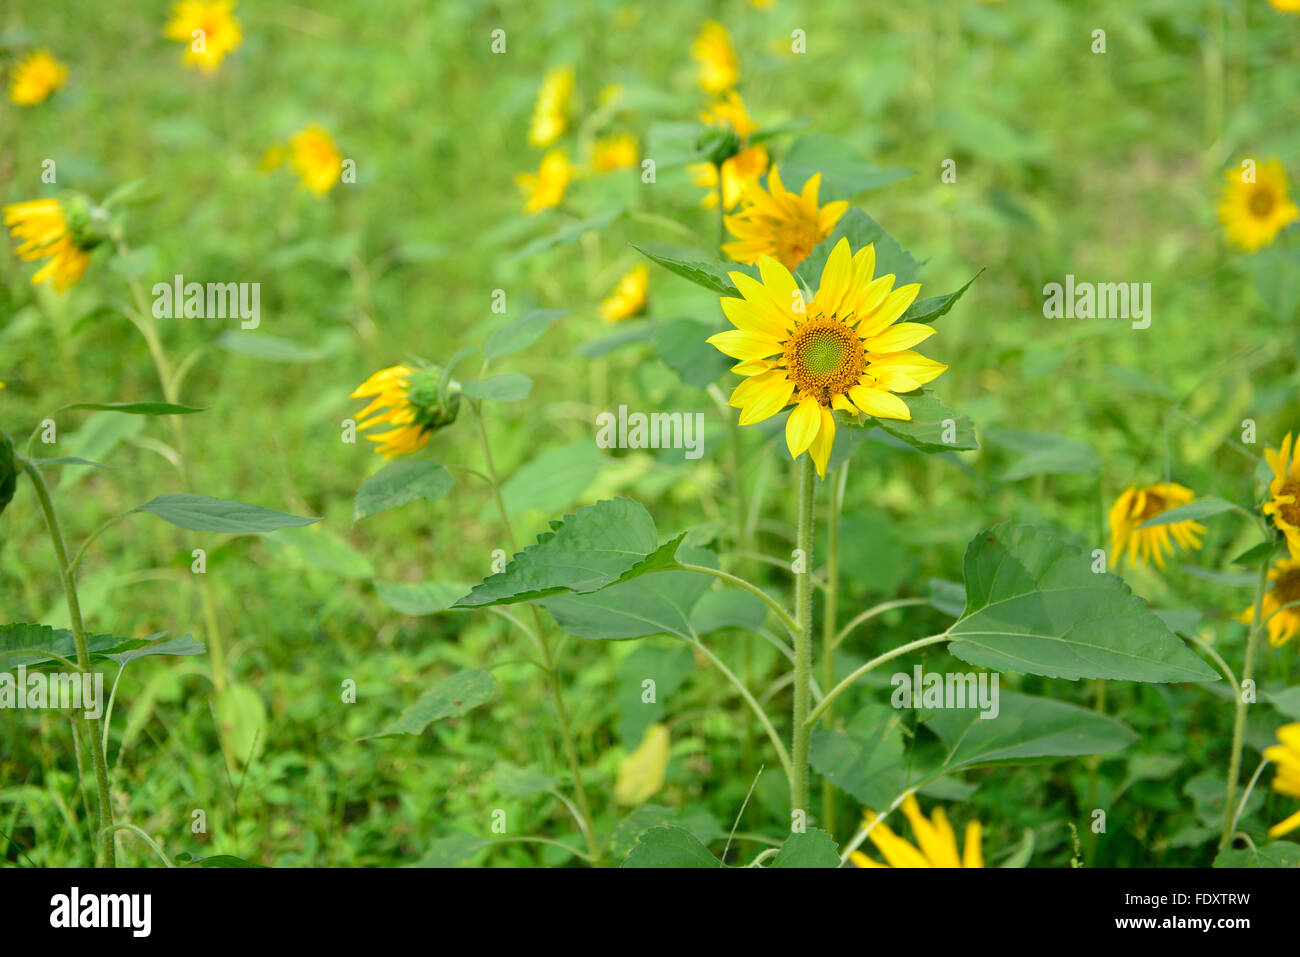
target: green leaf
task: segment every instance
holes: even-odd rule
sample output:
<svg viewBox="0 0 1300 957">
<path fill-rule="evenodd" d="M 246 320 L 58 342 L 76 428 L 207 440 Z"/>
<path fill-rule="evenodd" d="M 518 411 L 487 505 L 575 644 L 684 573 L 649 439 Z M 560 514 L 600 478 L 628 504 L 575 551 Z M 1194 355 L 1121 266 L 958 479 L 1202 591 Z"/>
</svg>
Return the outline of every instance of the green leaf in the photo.
<svg viewBox="0 0 1300 957">
<path fill-rule="evenodd" d="M 1213 861 L 1213 868 L 1285 868 L 1294 869 L 1300 866 L 1300 844 L 1292 842 L 1276 841 L 1256 848 L 1233 848 L 1220 851 Z"/>
<path fill-rule="evenodd" d="M 566 445 L 548 450 L 517 469 L 504 483 L 501 490 L 507 514 L 513 517 L 530 510 L 553 514 L 573 505 L 597 477 L 598 473 L 609 461 L 594 444 L 589 436 Z M 484 505 L 479 516 L 480 521 L 494 521 L 497 517 L 495 505 L 490 502 Z"/>
<path fill-rule="evenodd" d="M 1264 692 L 1263 695 L 1270 705 L 1289 718 L 1300 720 L 1300 684 L 1277 692 Z"/>
<path fill-rule="evenodd" d="M 226 330 L 216 337 L 216 344 L 225 351 L 266 361 L 289 363 L 304 363 L 318 361 L 326 356 L 322 350 L 305 346 L 292 340 L 247 330 Z"/>
<path fill-rule="evenodd" d="M 55 662 L 61 658 L 75 663 L 77 654 L 72 631 L 65 629 L 55 629 L 46 625 L 28 622 L 0 625 L 0 670 L 7 670 L 22 665 L 30 668 Z M 164 634 L 159 633 L 144 639 L 129 639 L 106 634 L 87 635 L 86 641 L 91 661 L 103 660 L 109 655 L 143 647 Z"/>
<path fill-rule="evenodd" d="M 466 833 L 456 833 L 434 841 L 419 861 L 411 866 L 423 868 L 457 868 L 466 866 L 477 851 L 491 842 Z"/>
<path fill-rule="evenodd" d="M 264 534 L 262 538 L 262 545 L 279 567 L 318 571 L 349 579 L 371 579 L 375 572 L 372 561 L 343 538 L 323 526 L 291 527 Z"/>
<path fill-rule="evenodd" d="M 257 864 L 233 855 L 215 855 L 207 857 L 197 857 L 185 851 L 176 856 L 175 861 L 186 866 L 195 866 L 203 868 L 265 868 L 266 865 Z"/>
<path fill-rule="evenodd" d="M 31 461 L 40 468 L 62 466 L 83 466 L 94 467 L 112 471 L 112 467 L 80 457 L 66 456 L 67 457 L 43 458 L 35 458 Z"/>
<path fill-rule="evenodd" d="M 458 717 L 492 700 L 497 694 L 497 683 L 490 671 L 476 669 L 459 672 L 439 682 L 412 705 L 375 737 L 405 734 L 417 735 L 422 733 L 430 723 L 451 717 Z"/>
<path fill-rule="evenodd" d="M 504 259 L 506 263 L 530 257 L 558 245 L 576 242 L 587 232 L 603 230 L 622 214 L 622 209 L 617 208 L 607 210 L 580 222 L 568 224 L 549 234 L 534 238 Z"/>
<path fill-rule="evenodd" d="M 933 322 L 949 312 L 956 303 L 972 284 L 986 269 L 982 267 L 968 282 L 954 292 L 915 301 L 903 315 L 899 321 L 906 322 L 919 322 L 926 323 Z"/>
<path fill-rule="evenodd" d="M 1016 869 L 1027 867 L 1032 857 L 1036 841 L 1033 829 L 1028 827 L 1024 830 L 1021 842 L 1009 857 L 999 866 L 1003 868 Z"/>
<path fill-rule="evenodd" d="M 674 273 L 721 296 L 740 298 L 740 294 L 728 276 L 728 272 L 741 272 L 757 277 L 757 268 L 737 263 L 725 264 L 716 264 L 685 258 L 689 254 L 682 252 L 675 247 L 655 246 L 642 246 L 631 244 L 639 251 L 655 262 Z"/>
<path fill-rule="evenodd" d="M 649 642 L 640 645 L 618 664 L 615 681 L 615 697 L 619 713 L 619 741 L 627 748 L 632 749 L 641 741 L 647 726 L 662 721 L 675 695 L 695 669 L 694 652 L 690 646 L 677 641 L 667 645 Z M 645 702 L 646 681 L 654 681 L 654 701 Z"/>
<path fill-rule="evenodd" d="M 322 520 L 318 517 L 302 517 L 249 504 L 190 494 L 166 494 L 157 497 L 133 510 L 150 512 L 174 525 L 191 530 L 233 533 L 264 532 L 284 527 L 308 525 Z"/>
<path fill-rule="evenodd" d="M 555 779 L 545 773 L 535 764 L 522 769 L 508 762 L 502 762 L 496 766 L 493 775 L 493 783 L 498 795 L 508 799 L 521 799 L 549 791 L 555 787 Z"/>
<path fill-rule="evenodd" d="M 1256 545 L 1242 553 L 1232 560 L 1232 564 L 1256 566 L 1269 559 L 1278 550 L 1279 542 L 1275 540 L 1269 540 Z"/>
<path fill-rule="evenodd" d="M 458 583 L 431 581 L 415 583 L 395 583 L 375 581 L 374 585 L 379 598 L 389 607 L 403 614 L 415 616 L 428 615 L 448 610 L 460 596 L 464 595 L 469 586 Z"/>
<path fill-rule="evenodd" d="M 895 275 L 895 288 L 915 282 L 922 265 L 907 252 L 877 223 L 860 209 L 850 208 L 841 218 L 829 237 L 814 248 L 807 259 L 796 268 L 795 275 L 814 291 L 818 288 L 823 269 L 830 253 L 841 238 L 847 238 L 853 253 L 869 244 L 874 244 L 876 258 L 875 277 L 891 273 Z"/>
<path fill-rule="evenodd" d="M 818 827 L 804 832 L 793 834 L 788 837 L 769 866 L 775 868 L 837 868 L 841 865 L 838 846 L 828 833 Z"/>
<path fill-rule="evenodd" d="M 866 191 L 882 187 L 915 174 L 912 170 L 898 167 L 882 168 L 873 167 L 867 159 L 836 138 L 822 133 L 799 138 L 792 146 L 779 166 L 781 178 L 787 189 L 798 192 L 809 178 L 816 173 L 822 173 L 819 201 L 850 198 Z"/>
<path fill-rule="evenodd" d="M 194 656 L 206 653 L 206 646 L 188 634 L 183 637 L 154 642 L 139 647 L 116 653 L 105 653 L 103 657 L 116 661 L 121 667 L 134 660 L 155 655 L 174 656 Z"/>
<path fill-rule="evenodd" d="M 144 425 L 143 417 L 131 415 L 123 415 L 107 412 L 98 412 L 88 416 L 80 429 L 68 435 L 60 437 L 60 446 L 69 454 L 95 461 L 103 460 L 114 447 L 142 432 Z M 59 489 L 66 492 L 90 473 L 77 469 L 64 472 L 60 478 Z"/>
<path fill-rule="evenodd" d="M 206 411 L 208 407 L 196 407 L 164 402 L 119 402 L 117 403 L 73 403 L 62 406 L 55 411 L 82 410 L 91 410 L 153 416 L 166 415 L 191 414 Z"/>
<path fill-rule="evenodd" d="M 662 324 L 655 330 L 653 344 L 656 355 L 667 365 L 674 370 L 683 382 L 697 388 L 706 388 L 730 368 L 733 361 L 704 341 L 718 330 L 691 319 L 677 319 Z"/>
<path fill-rule="evenodd" d="M 810 757 L 812 768 L 839 789 L 849 794 L 862 805 L 879 809 L 887 806 L 906 786 L 903 764 L 904 748 L 901 726 L 901 711 L 873 701 L 860 709 L 841 730 L 815 729 L 811 740 Z"/>
<path fill-rule="evenodd" d="M 435 503 L 447 494 L 454 484 L 452 476 L 442 465 L 423 459 L 404 459 L 386 466 L 363 482 L 354 500 L 353 523 L 380 512 L 401 507 L 420 499 Z"/>
<path fill-rule="evenodd" d="M 532 381 L 528 376 L 518 373 L 504 373 L 481 380 L 467 380 L 460 383 L 461 390 L 465 395 L 482 400 L 509 402 L 524 400 L 531 391 Z"/>
<path fill-rule="evenodd" d="M 1100 467 L 1101 461 L 1091 446 L 1081 440 L 1054 434 L 1012 430 L 993 430 L 986 435 L 989 440 L 1008 447 L 1021 455 L 999 478 L 1000 482 L 1011 482 L 1038 475 L 1057 474 L 1092 474 Z"/>
<path fill-rule="evenodd" d="M 754 594 L 738 589 L 708 590 L 695 604 L 691 612 L 691 628 L 700 636 L 727 629 L 738 629 L 743 631 L 754 632 L 762 626 L 769 611 L 767 605 Z"/>
<path fill-rule="evenodd" d="M 537 543 L 516 554 L 503 572 L 488 577 L 452 607 L 471 607 L 527 601 L 566 592 L 587 593 L 670 564 L 684 533 L 660 546 L 653 520 L 642 504 L 626 498 L 616 498 L 578 509 L 574 514 L 552 524 L 552 531 L 539 535 Z"/>
<path fill-rule="evenodd" d="M 680 812 L 676 809 L 672 809 L 652 804 L 642 804 L 615 825 L 610 832 L 607 842 L 610 859 L 617 861 L 624 859 L 639 837 L 652 827 L 666 827 L 677 823 L 680 818 Z"/>
<path fill-rule="evenodd" d="M 655 826 L 643 832 L 621 866 L 625 868 L 719 868 L 725 866 L 688 830 L 679 826 Z"/>
<path fill-rule="evenodd" d="M 912 416 L 912 420 L 873 419 L 869 420 L 886 432 L 920 451 L 929 453 L 979 449 L 979 445 L 970 419 L 947 408 L 927 389 L 900 396 L 907 405 Z M 950 443 L 944 440 L 951 437 Z"/>
<path fill-rule="evenodd" d="M 1139 530 L 1185 521 L 1196 521 L 1229 511 L 1236 510 L 1248 514 L 1246 510 L 1227 500 L 1214 496 L 1206 496 L 1185 505 L 1168 510 L 1150 519 L 1139 526 Z"/>
<path fill-rule="evenodd" d="M 968 546 L 964 562 L 967 602 L 963 617 L 950 628 L 949 652 L 966 661 L 987 668 L 1071 679 L 1100 678 L 1154 682 L 1217 681 L 1220 675 L 1193 654 L 1119 577 L 1109 572 L 1093 573 L 1088 555 L 1032 526 L 1003 523 L 977 535 Z"/>
<path fill-rule="evenodd" d="M 494 332 L 482 346 L 485 359 L 493 359 L 525 349 L 543 335 L 555 320 L 565 315 L 563 310 L 539 310 L 529 311 L 514 321 Z"/>
</svg>

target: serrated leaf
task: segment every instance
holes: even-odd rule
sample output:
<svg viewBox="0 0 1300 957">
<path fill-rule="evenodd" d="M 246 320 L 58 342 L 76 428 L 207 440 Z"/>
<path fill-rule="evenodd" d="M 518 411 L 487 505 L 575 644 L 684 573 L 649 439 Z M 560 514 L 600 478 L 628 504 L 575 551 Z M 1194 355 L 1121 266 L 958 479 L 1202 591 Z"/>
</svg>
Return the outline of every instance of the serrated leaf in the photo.
<svg viewBox="0 0 1300 957">
<path fill-rule="evenodd" d="M 887 419 L 873 419 L 869 420 L 886 432 L 919 451 L 930 453 L 979 449 L 979 444 L 970 419 L 949 409 L 927 389 L 899 396 L 907 405 L 912 416 L 910 421 Z"/>
<path fill-rule="evenodd" d="M 1258 847 L 1232 848 L 1220 851 L 1213 861 L 1213 868 L 1288 868 L 1293 870 L 1300 865 L 1300 844 L 1292 842 L 1276 841 Z"/>
<path fill-rule="evenodd" d="M 164 494 L 133 510 L 150 512 L 174 525 L 191 530 L 231 533 L 263 532 L 285 527 L 307 525 L 321 521 L 320 517 L 306 517 L 293 515 L 250 504 L 191 494 Z"/>
<path fill-rule="evenodd" d="M 680 252 L 671 247 L 653 246 L 643 246 L 632 244 L 641 253 L 670 271 L 702 287 L 726 297 L 740 297 L 739 293 L 727 274 L 731 272 L 741 272 L 751 275 L 757 275 L 757 268 L 737 263 L 717 264 L 686 258 L 689 254 Z"/>
<path fill-rule="evenodd" d="M 650 827 L 641 834 L 621 866 L 625 868 L 719 868 L 725 866 L 688 830 L 680 826 Z"/>
<path fill-rule="evenodd" d="M 54 662 L 60 659 L 76 662 L 75 640 L 71 631 L 31 622 L 19 622 L 0 625 L 0 671 L 24 665 L 30 668 Z M 166 634 L 158 633 L 144 638 L 124 638 L 107 634 L 86 635 L 86 641 L 91 661 L 103 660 L 109 655 L 143 647 Z"/>
<path fill-rule="evenodd" d="M 838 868 L 841 864 L 837 844 L 826 831 L 816 828 L 790 835 L 785 841 L 769 866 L 773 868 Z"/>
<path fill-rule="evenodd" d="M 363 482 L 354 500 L 353 517 L 354 522 L 383 511 L 398 508 L 420 499 L 430 502 L 436 502 L 447 494 L 455 483 L 451 475 L 441 464 L 421 459 L 403 459 L 385 466 Z"/>
</svg>

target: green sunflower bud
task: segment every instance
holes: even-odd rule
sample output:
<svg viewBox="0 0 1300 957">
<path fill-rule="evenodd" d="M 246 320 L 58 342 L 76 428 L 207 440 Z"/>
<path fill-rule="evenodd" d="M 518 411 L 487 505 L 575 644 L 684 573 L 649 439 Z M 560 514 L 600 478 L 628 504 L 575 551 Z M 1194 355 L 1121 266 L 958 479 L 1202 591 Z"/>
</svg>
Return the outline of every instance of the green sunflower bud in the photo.
<svg viewBox="0 0 1300 957">
<path fill-rule="evenodd" d="M 96 247 L 109 236 L 110 216 L 108 211 L 92 202 L 89 198 L 80 193 L 70 192 L 62 196 L 61 205 L 70 235 L 75 245 L 82 250 L 89 250 Z"/>
<path fill-rule="evenodd" d="M 740 138 L 730 126 L 723 128 L 705 128 L 696 140 L 696 151 L 715 166 L 720 166 L 728 159 L 740 152 L 741 146 Z"/>
<path fill-rule="evenodd" d="M 416 423 L 429 431 L 435 431 L 452 424 L 457 418 L 460 402 L 459 385 L 448 379 L 444 385 L 444 370 L 440 367 L 430 365 L 414 371 L 409 378 L 408 401 L 417 408 Z"/>
<path fill-rule="evenodd" d="M 17 481 L 17 467 L 14 450 L 11 440 L 4 432 L 0 432 L 0 513 L 3 513 L 15 494 Z"/>
</svg>

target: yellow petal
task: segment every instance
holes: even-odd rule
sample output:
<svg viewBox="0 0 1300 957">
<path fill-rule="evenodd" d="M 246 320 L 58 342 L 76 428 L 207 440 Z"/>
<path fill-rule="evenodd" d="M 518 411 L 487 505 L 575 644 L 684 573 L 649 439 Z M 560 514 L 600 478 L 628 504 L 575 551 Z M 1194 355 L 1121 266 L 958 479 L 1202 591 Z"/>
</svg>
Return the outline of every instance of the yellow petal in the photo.
<svg viewBox="0 0 1300 957">
<path fill-rule="evenodd" d="M 805 396 L 787 419 L 786 430 L 787 445 L 792 458 L 796 458 L 810 447 L 821 427 L 822 423 L 819 404 L 815 399 Z"/>
</svg>

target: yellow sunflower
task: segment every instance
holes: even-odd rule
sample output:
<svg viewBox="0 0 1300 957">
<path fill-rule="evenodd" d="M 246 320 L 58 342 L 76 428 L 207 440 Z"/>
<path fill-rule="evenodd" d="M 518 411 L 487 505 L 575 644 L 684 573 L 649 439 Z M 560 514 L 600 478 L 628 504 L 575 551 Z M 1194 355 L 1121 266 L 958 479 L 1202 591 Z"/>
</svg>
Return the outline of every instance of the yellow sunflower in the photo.
<svg viewBox="0 0 1300 957">
<path fill-rule="evenodd" d="M 525 212 L 531 215 L 558 205 L 562 200 L 568 185 L 573 176 L 574 168 L 570 165 L 566 151 L 560 149 L 554 149 L 545 154 L 536 174 L 522 173 L 516 175 L 516 181 L 526 195 Z"/>
<path fill-rule="evenodd" d="M 600 138 L 594 146 L 592 164 L 598 172 L 607 172 L 622 168 L 635 167 L 640 158 L 636 136 L 630 133 L 617 133 Z"/>
<path fill-rule="evenodd" d="M 1276 9 L 1282 12 L 1293 13 L 1300 13 L 1300 0 L 1269 0 L 1270 4 Z"/>
<path fill-rule="evenodd" d="M 528 135 L 529 143 L 538 148 L 547 147 L 560 137 L 568 128 L 570 104 L 575 84 L 575 72 L 572 66 L 563 66 L 548 71 L 543 81 L 536 103 Z"/>
<path fill-rule="evenodd" d="M 725 209 L 732 210 L 741 199 L 746 184 L 755 184 L 768 169 L 770 156 L 762 145 L 749 146 L 748 139 L 757 129 L 757 125 L 750 117 L 740 96 L 734 91 L 730 91 L 701 114 L 700 119 L 707 127 L 733 130 L 740 142 L 738 151 L 722 163 L 722 199 Z M 705 208 L 714 209 L 719 201 L 718 184 L 718 168 L 710 162 L 688 165 L 687 170 L 696 185 L 708 190 L 700 204 Z"/>
<path fill-rule="evenodd" d="M 698 81 L 704 91 L 711 94 L 718 94 L 733 88 L 739 80 L 739 64 L 728 30 L 717 21 L 710 20 L 705 23 L 692 44 L 691 55 L 699 66 Z"/>
<path fill-rule="evenodd" d="M 239 21 L 233 16 L 234 0 L 181 0 L 173 6 L 173 19 L 165 26 L 165 35 L 170 39 L 187 44 L 185 62 L 206 72 L 215 71 L 226 55 L 234 51 L 243 42 Z"/>
<path fill-rule="evenodd" d="M 1151 559 L 1159 569 L 1165 569 L 1165 554 L 1174 555 L 1176 545 L 1192 549 L 1200 549 L 1202 545 L 1197 536 L 1205 532 L 1205 527 L 1196 521 L 1181 521 L 1139 530 L 1142 524 L 1174 508 L 1188 504 L 1195 499 L 1195 493 L 1178 483 L 1160 483 L 1145 487 L 1130 486 L 1121 493 L 1110 510 L 1111 554 L 1116 562 L 1125 557 L 1130 564 L 1139 559 L 1144 563 Z"/>
<path fill-rule="evenodd" d="M 319 197 L 325 195 L 339 182 L 343 166 L 343 159 L 329 133 L 318 125 L 312 124 L 292 136 L 289 141 L 289 160 L 305 187 Z"/>
<path fill-rule="evenodd" d="M 819 208 L 818 201 L 821 173 L 808 178 L 800 194 L 789 192 L 783 186 L 777 166 L 769 171 L 766 191 L 756 183 L 746 183 L 742 194 L 747 205 L 740 213 L 725 218 L 726 229 L 739 240 L 723 244 L 722 251 L 740 263 L 755 264 L 762 255 L 773 256 L 788 269 L 793 269 L 807 257 L 815 246 L 828 237 L 849 206 L 847 201 L 830 202 Z"/>
<path fill-rule="evenodd" d="M 850 858 L 858 868 L 984 868 L 981 845 L 982 825 L 977 821 L 968 822 L 965 833 L 964 848 L 960 853 L 955 833 L 941 807 L 936 807 L 927 821 L 914 795 L 908 795 L 901 807 L 911 826 L 916 846 L 895 834 L 870 811 L 866 811 L 865 824 L 872 827 L 867 834 L 887 863 L 881 864 L 860 851 L 851 852 Z"/>
<path fill-rule="evenodd" d="M 14 239 L 22 241 L 15 251 L 22 260 L 48 259 L 47 263 L 33 275 L 32 282 L 35 286 L 52 279 L 56 290 L 61 293 L 75 284 L 83 275 L 88 263 L 90 251 L 100 240 L 90 231 L 87 210 L 69 207 L 59 200 L 50 198 L 10 204 L 3 207 L 4 225 L 9 228 Z"/>
<path fill-rule="evenodd" d="M 1281 743 L 1265 749 L 1264 757 L 1277 765 L 1277 771 L 1272 784 L 1274 790 L 1288 796 L 1300 798 L 1300 723 L 1290 723 L 1278 729 L 1277 736 Z M 1300 810 L 1269 829 L 1269 838 L 1280 837 L 1300 827 Z"/>
<path fill-rule="evenodd" d="M 609 322 L 613 322 L 633 317 L 643 312 L 646 308 L 649 275 L 648 268 L 643 264 L 635 267 L 621 278 L 610 296 L 601 303 L 600 310 L 602 318 Z"/>
<path fill-rule="evenodd" d="M 356 416 L 358 432 L 383 424 L 393 426 L 390 430 L 366 436 L 368 440 L 377 443 L 376 452 L 387 459 L 415 452 L 424 447 L 432 433 L 454 421 L 458 412 L 459 394 L 440 399 L 441 370 L 435 367 L 413 370 L 407 366 L 399 365 L 376 372 L 351 394 L 351 398 L 372 398 L 371 402 Z"/>
<path fill-rule="evenodd" d="M 722 310 L 737 329 L 719 333 L 706 340 L 725 354 L 740 361 L 732 370 L 745 378 L 731 396 L 730 405 L 741 409 L 740 425 L 761 422 L 793 403 L 795 407 L 786 421 L 786 443 L 793 458 L 809 451 L 819 475 L 824 475 L 836 432 L 832 410 L 907 421 L 912 416 L 905 402 L 893 393 L 913 391 L 941 374 L 948 367 L 910 350 L 935 332 L 933 326 L 897 321 L 914 301 L 921 286 L 915 283 L 895 289 L 893 273 L 874 279 L 875 249 L 871 244 L 852 255 L 847 239 L 840 239 L 827 259 L 816 293 L 808 304 L 790 271 L 771 256 L 758 259 L 761 282 L 739 271 L 729 275 L 743 298 L 721 298 Z"/>
<path fill-rule="evenodd" d="M 29 54 L 15 69 L 10 92 L 10 98 L 16 105 L 31 106 L 41 103 L 66 82 L 67 69 L 45 50 L 36 50 Z"/>
<path fill-rule="evenodd" d="M 1277 562 L 1267 576 L 1273 583 L 1272 588 L 1262 597 L 1261 610 L 1267 625 L 1270 644 L 1276 647 L 1282 646 L 1300 631 L 1300 606 L 1284 607 L 1293 602 L 1300 601 L 1300 561 L 1284 559 Z M 1254 619 L 1254 608 L 1252 604 L 1238 616 L 1238 620 L 1249 625 Z"/>
<path fill-rule="evenodd" d="M 1230 242 L 1247 252 L 1253 252 L 1271 244 L 1284 228 L 1300 219 L 1300 209 L 1289 199 L 1287 175 L 1279 161 L 1256 164 L 1254 183 L 1243 182 L 1241 169 L 1229 169 L 1226 174 L 1226 183 L 1218 209 L 1218 215 Z"/>
<path fill-rule="evenodd" d="M 1292 436 L 1289 432 L 1285 437 L 1279 450 L 1265 449 L 1265 461 L 1274 474 L 1269 487 L 1271 499 L 1263 505 L 1262 511 L 1273 519 L 1274 525 L 1285 535 L 1291 556 L 1300 559 L 1300 453 L 1300 447 L 1293 448 Z"/>
</svg>

